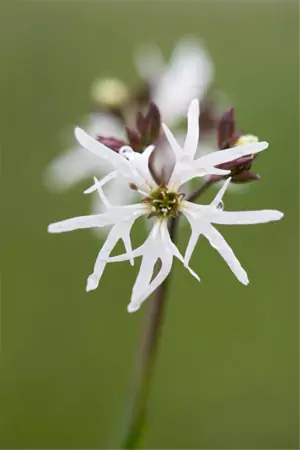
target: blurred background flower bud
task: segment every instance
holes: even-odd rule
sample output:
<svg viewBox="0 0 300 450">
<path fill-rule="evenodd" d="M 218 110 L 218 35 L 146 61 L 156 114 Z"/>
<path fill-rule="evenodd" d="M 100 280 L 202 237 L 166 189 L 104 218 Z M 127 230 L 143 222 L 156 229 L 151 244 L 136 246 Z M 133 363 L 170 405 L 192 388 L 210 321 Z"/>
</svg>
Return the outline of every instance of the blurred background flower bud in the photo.
<svg viewBox="0 0 300 450">
<path fill-rule="evenodd" d="M 116 78 L 109 78 L 105 79 L 99 79 L 95 81 L 92 85 L 91 90 L 91 97 L 93 101 L 97 107 L 110 109 L 115 110 L 122 109 L 124 105 L 128 102 L 129 98 L 129 91 L 125 85 L 122 81 Z"/>
</svg>

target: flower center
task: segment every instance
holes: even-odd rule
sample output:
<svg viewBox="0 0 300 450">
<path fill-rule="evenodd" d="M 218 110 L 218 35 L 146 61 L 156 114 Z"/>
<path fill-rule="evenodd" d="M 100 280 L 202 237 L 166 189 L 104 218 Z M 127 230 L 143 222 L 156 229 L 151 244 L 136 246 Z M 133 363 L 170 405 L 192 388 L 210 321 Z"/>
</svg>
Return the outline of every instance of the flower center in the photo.
<svg viewBox="0 0 300 450">
<path fill-rule="evenodd" d="M 156 189 L 148 196 L 142 200 L 149 206 L 150 213 L 148 217 L 158 217 L 167 219 L 171 217 L 176 217 L 180 210 L 180 203 L 184 197 L 183 193 L 170 192 L 166 186 L 161 186 Z"/>
</svg>

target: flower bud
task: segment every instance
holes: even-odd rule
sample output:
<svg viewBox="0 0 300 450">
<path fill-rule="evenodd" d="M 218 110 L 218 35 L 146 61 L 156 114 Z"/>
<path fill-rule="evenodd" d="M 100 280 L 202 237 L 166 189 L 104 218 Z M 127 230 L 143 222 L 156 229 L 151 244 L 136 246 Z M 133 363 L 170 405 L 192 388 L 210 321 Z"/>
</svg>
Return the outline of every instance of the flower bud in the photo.
<svg viewBox="0 0 300 450">
<path fill-rule="evenodd" d="M 250 134 L 246 134 L 236 131 L 236 126 L 233 107 L 222 115 L 219 122 L 218 131 L 218 143 L 220 151 L 229 148 L 256 142 L 260 140 L 255 136 Z M 222 169 L 230 170 L 233 183 L 234 182 L 247 182 L 261 179 L 259 176 L 250 170 L 254 159 L 256 155 L 250 155 L 242 157 L 230 162 L 219 165 L 218 167 Z"/>
<path fill-rule="evenodd" d="M 130 129 L 131 128 L 126 127 L 126 131 L 129 143 L 133 150 L 138 151 L 136 152 L 141 152 L 143 148 L 142 142 L 139 133 L 134 130 Z"/>
<path fill-rule="evenodd" d="M 235 125 L 234 108 L 230 108 L 229 110 L 225 111 L 225 112 L 221 117 L 219 121 L 218 130 L 218 145 L 220 150 L 222 150 L 230 147 L 230 144 L 235 132 Z"/>
<path fill-rule="evenodd" d="M 99 142 L 105 145 L 111 149 L 117 152 L 119 152 L 120 148 L 126 145 L 127 145 L 125 141 L 122 141 L 118 139 L 116 139 L 112 137 L 107 137 L 99 136 L 95 139 Z"/>
<path fill-rule="evenodd" d="M 92 99 L 98 106 L 110 109 L 119 109 L 123 107 L 125 103 L 129 100 L 129 92 L 124 83 L 117 79 L 112 78 L 108 79 L 104 79 L 96 80 L 93 84 L 91 90 L 91 95 Z"/>
<path fill-rule="evenodd" d="M 127 127 L 126 129 L 128 138 L 131 146 L 134 150 L 138 151 L 142 151 L 146 147 L 156 142 L 160 135 L 161 123 L 160 113 L 157 107 L 154 103 L 150 103 L 147 113 L 144 115 L 140 112 L 137 113 L 136 121 L 136 125 L 137 131 L 131 129 Z"/>
<path fill-rule="evenodd" d="M 148 112 L 145 118 L 146 126 L 146 132 L 149 143 L 155 142 L 158 138 L 160 133 L 161 123 L 161 118 L 160 113 L 157 106 L 152 102 L 151 102 L 149 107 Z"/>
</svg>

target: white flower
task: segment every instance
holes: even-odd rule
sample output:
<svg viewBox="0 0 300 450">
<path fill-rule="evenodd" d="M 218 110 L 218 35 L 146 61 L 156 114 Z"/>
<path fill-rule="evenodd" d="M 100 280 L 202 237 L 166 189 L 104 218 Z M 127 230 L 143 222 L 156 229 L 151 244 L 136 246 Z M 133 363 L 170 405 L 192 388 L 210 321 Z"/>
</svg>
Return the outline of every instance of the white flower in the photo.
<svg viewBox="0 0 300 450">
<path fill-rule="evenodd" d="M 100 160 L 91 153 L 87 153 L 78 142 L 74 147 L 60 155 L 51 163 L 46 172 L 46 183 L 51 187 L 59 190 L 66 189 L 79 182 L 92 176 L 96 173 L 105 174 L 110 170 L 110 164 Z M 101 112 L 91 114 L 86 129 L 87 133 L 95 138 L 100 135 L 112 136 L 118 139 L 124 139 L 124 130 L 121 124 L 113 114 Z"/>
<path fill-rule="evenodd" d="M 136 153 L 128 147 L 122 148 L 119 154 L 114 152 L 88 135 L 82 130 L 77 128 L 75 133 L 80 144 L 105 161 L 109 160 L 115 170 L 100 181 L 95 178 L 95 184 L 85 192 L 97 191 L 106 209 L 104 213 L 96 215 L 77 217 L 52 224 L 48 227 L 49 232 L 57 233 L 86 228 L 103 227 L 108 225 L 112 227 L 105 242 L 98 255 L 93 272 L 88 279 L 86 290 L 92 290 L 97 287 L 107 262 L 130 260 L 132 264 L 135 257 L 141 256 L 142 260 L 139 273 L 133 288 L 128 311 L 132 312 L 137 310 L 141 304 L 165 279 L 171 270 L 174 256 L 182 261 L 195 278 L 200 279 L 189 267 L 189 262 L 199 236 L 203 234 L 219 252 L 239 280 L 244 284 L 248 283 L 247 275 L 229 246 L 212 224 L 243 224 L 262 223 L 280 219 L 283 215 L 279 211 L 225 212 L 220 207 L 224 193 L 231 180 L 227 180 L 211 204 L 207 206 L 193 204 L 185 199 L 180 190 L 182 184 L 193 177 L 206 175 L 215 171 L 214 165 L 233 160 L 249 151 L 255 153 L 267 147 L 267 143 L 254 143 L 249 147 L 242 146 L 216 153 L 213 158 L 209 155 L 193 160 L 198 137 L 198 120 L 194 119 L 198 112 L 198 103 L 195 99 L 190 106 L 188 114 L 188 128 L 184 148 L 180 147 L 170 133 L 169 137 L 176 160 L 171 178 L 158 185 L 154 180 L 149 169 L 149 159 L 153 151 L 153 146 L 147 147 L 142 154 Z M 114 206 L 110 204 L 102 189 L 103 185 L 120 176 L 143 197 L 140 203 L 124 206 Z M 184 258 L 170 238 L 167 224 L 169 218 L 179 214 L 183 214 L 190 224 L 192 232 Z M 132 225 L 141 216 L 155 218 L 153 227 L 146 241 L 136 249 L 132 250 L 130 236 Z M 113 257 L 109 256 L 120 238 L 123 242 L 127 253 Z M 160 269 L 152 280 L 157 260 L 161 261 Z"/>
<path fill-rule="evenodd" d="M 135 59 L 137 69 L 141 77 L 151 84 L 152 98 L 160 110 L 163 120 L 171 127 L 184 116 L 189 103 L 195 97 L 202 99 L 212 78 L 213 71 L 212 64 L 203 46 L 199 41 L 188 39 L 182 39 L 175 48 L 169 65 L 158 62 L 162 57 L 157 48 L 153 46 L 141 49 Z M 52 189 L 61 190 L 66 189 L 94 175 L 101 177 L 110 171 L 110 163 L 101 161 L 92 154 L 87 154 L 81 145 L 77 145 L 56 158 L 47 169 L 45 175 L 46 184 Z M 103 112 L 91 114 L 86 130 L 94 139 L 98 136 L 112 137 L 123 140 L 125 136 L 125 129 L 115 115 L 108 113 Z M 112 204 L 126 204 L 135 198 L 135 192 L 127 189 L 122 178 L 116 178 L 109 184 L 109 194 Z M 95 95 L 102 98 L 108 93 L 112 98 L 116 89 L 118 96 L 124 96 L 120 82 L 113 80 L 103 80 L 99 93 L 99 86 L 94 84 L 92 88 Z M 92 210 L 95 214 L 103 210 L 98 198 L 94 195 Z"/>
<path fill-rule="evenodd" d="M 197 98 L 201 101 L 204 97 L 211 82 L 212 82 L 214 69 L 212 62 L 202 42 L 198 40 L 189 38 L 183 38 L 178 43 L 174 50 L 170 60 L 167 65 L 160 50 L 157 46 L 149 44 L 146 46 L 141 46 L 136 53 L 135 60 L 137 70 L 142 78 L 149 84 L 152 89 L 152 98 L 159 108 L 163 119 L 172 128 L 184 115 L 192 99 Z"/>
</svg>

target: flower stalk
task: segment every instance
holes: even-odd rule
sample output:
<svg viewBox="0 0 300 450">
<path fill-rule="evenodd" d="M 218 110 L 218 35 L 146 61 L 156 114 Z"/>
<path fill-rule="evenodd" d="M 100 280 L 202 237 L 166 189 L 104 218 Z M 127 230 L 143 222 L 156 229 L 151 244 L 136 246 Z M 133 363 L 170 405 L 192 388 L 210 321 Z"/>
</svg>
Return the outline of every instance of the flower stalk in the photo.
<svg viewBox="0 0 300 450">
<path fill-rule="evenodd" d="M 131 407 L 129 413 L 129 419 L 125 436 L 121 449 L 133 449 L 138 448 L 140 442 L 145 428 L 147 411 L 147 406 L 158 347 L 158 344 L 161 332 L 166 304 L 167 293 L 171 277 L 169 275 L 153 294 L 153 298 L 150 304 L 150 310 L 147 319 L 146 327 L 138 355 L 136 369 L 133 380 L 133 387 Z M 172 217 L 169 222 L 169 232 L 173 243 L 176 239 L 176 233 L 179 221 L 179 217 Z"/>
<path fill-rule="evenodd" d="M 133 381 L 133 388 L 128 421 L 124 439 L 121 445 L 121 449 L 137 449 L 143 437 L 147 419 L 147 406 L 151 388 L 151 382 L 155 367 L 155 363 L 158 350 L 159 339 L 160 339 L 167 300 L 167 295 L 171 278 L 172 271 L 162 284 L 157 289 L 153 294 L 153 298 L 150 302 L 150 309 L 145 330 L 139 351 Z M 193 191 L 188 197 L 188 201 L 195 201 L 201 195 L 215 182 L 210 178 L 198 188 Z M 170 218 L 168 227 L 172 241 L 176 242 L 177 229 L 179 224 L 180 216 Z"/>
<path fill-rule="evenodd" d="M 122 448 L 137 448 L 146 423 L 146 411 L 165 308 L 167 291 L 174 258 L 179 259 L 192 276 L 200 282 L 199 276 L 191 269 L 189 263 L 200 236 L 204 236 L 224 260 L 238 280 L 245 286 L 250 282 L 247 273 L 224 238 L 214 225 L 243 225 L 263 223 L 280 220 L 284 214 L 276 210 L 240 211 L 224 211 L 223 197 L 234 175 L 232 169 L 244 163 L 268 147 L 268 143 L 251 139 L 229 148 L 206 154 L 198 158 L 196 154 L 199 140 L 199 102 L 195 98 L 189 106 L 187 116 L 187 131 L 183 146 L 180 145 L 171 131 L 165 123 L 160 124 L 172 152 L 172 158 L 161 158 L 161 166 L 154 169 L 153 157 L 155 146 L 150 144 L 141 153 L 126 145 L 115 151 L 87 134 L 83 129 L 75 128 L 75 136 L 81 145 L 100 158 L 111 165 L 114 170 L 100 180 L 94 177 L 94 184 L 85 191 L 86 195 L 96 191 L 105 211 L 99 214 L 75 217 L 51 223 L 48 228 L 49 233 L 60 233 L 81 229 L 111 227 L 106 240 L 99 252 L 92 272 L 87 279 L 86 292 L 97 288 L 107 264 L 116 262 L 129 261 L 133 266 L 135 258 L 142 257 L 140 269 L 133 287 L 127 310 L 131 313 L 135 312 L 150 295 L 156 292 L 141 348 L 135 377 L 129 421 Z M 119 206 L 112 204 L 102 188 L 116 178 L 123 178 L 128 190 L 134 190 L 141 199 L 137 203 Z M 142 217 L 154 219 L 152 229 L 143 244 L 133 250 L 131 240 L 131 230 L 136 220 Z M 180 215 L 184 215 L 190 225 L 191 234 L 183 256 L 175 244 L 175 235 Z M 211 184 L 220 179 L 226 180 L 209 205 L 196 204 L 195 201 Z M 181 187 L 193 179 L 206 176 L 206 181 L 187 198 L 183 193 Z M 119 240 L 124 241 L 125 253 L 113 257 L 111 254 Z M 141 117 L 139 125 L 142 133 L 142 125 L 148 125 L 149 116 Z M 156 172 L 164 177 L 152 175 Z"/>
</svg>

